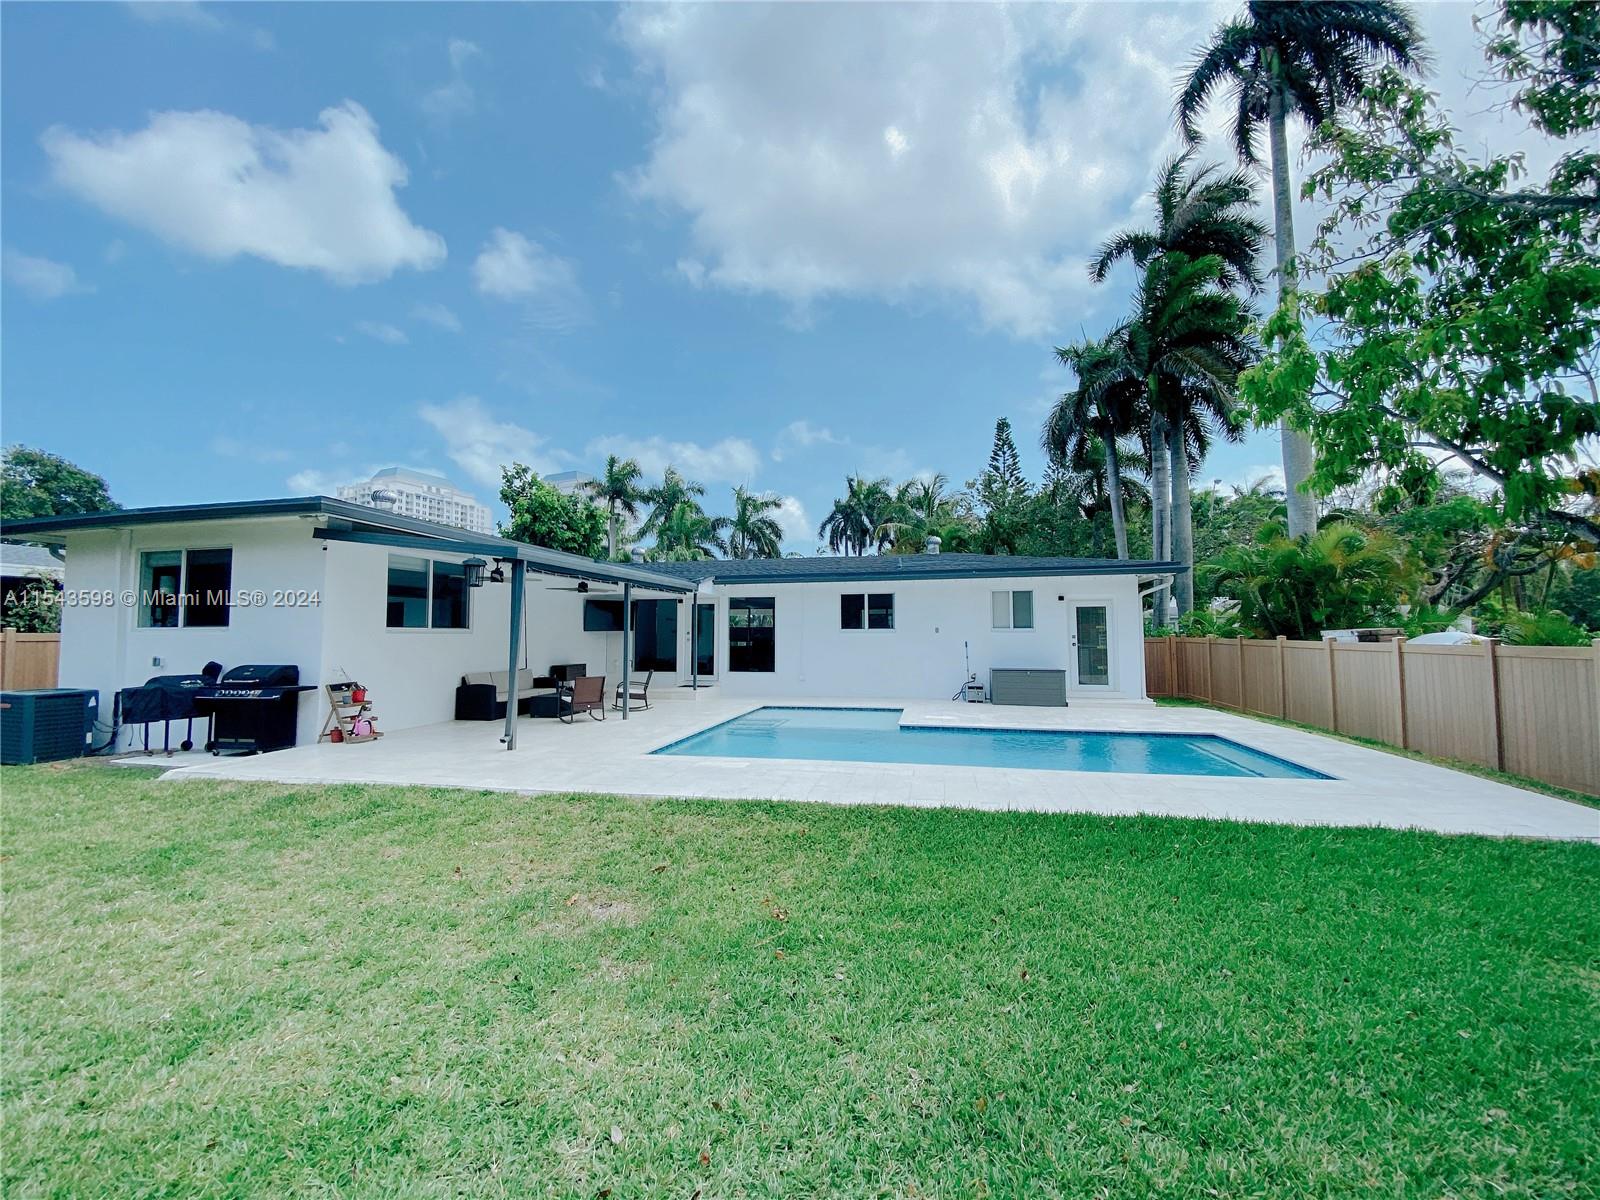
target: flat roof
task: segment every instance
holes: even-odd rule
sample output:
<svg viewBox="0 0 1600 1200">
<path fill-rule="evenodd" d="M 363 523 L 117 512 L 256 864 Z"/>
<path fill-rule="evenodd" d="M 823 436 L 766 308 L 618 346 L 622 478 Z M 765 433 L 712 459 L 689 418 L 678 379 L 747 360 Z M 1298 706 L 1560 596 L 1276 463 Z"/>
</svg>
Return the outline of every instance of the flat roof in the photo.
<svg viewBox="0 0 1600 1200">
<path fill-rule="evenodd" d="M 817 582 L 886 582 L 938 579 L 1178 574 L 1187 568 L 1170 561 L 946 553 L 846 556 L 818 556 L 771 559 L 706 560 L 650 563 L 651 570 L 695 580 L 710 579 L 717 584 L 751 584 Z"/>
<path fill-rule="evenodd" d="M 537 572 L 612 582 L 624 582 L 670 592 L 692 592 L 695 583 L 639 565 L 597 560 L 407 516 L 326 496 L 299 497 L 193 505 L 160 506 L 7 521 L 0 530 L 3 535 L 61 545 L 68 535 L 79 532 L 155 525 L 286 517 L 326 518 L 327 524 L 315 533 L 326 540 L 343 540 L 521 560 Z"/>
</svg>

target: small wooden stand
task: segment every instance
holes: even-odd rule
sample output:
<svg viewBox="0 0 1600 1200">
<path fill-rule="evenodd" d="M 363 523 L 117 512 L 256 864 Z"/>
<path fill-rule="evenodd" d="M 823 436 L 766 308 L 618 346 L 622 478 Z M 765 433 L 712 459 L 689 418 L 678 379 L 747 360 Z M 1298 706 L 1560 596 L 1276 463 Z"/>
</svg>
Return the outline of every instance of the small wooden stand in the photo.
<svg viewBox="0 0 1600 1200">
<path fill-rule="evenodd" d="M 357 719 L 369 713 L 371 706 L 367 700 L 356 701 L 352 698 L 355 684 L 323 684 L 330 710 L 318 738 L 319 743 L 325 740 L 332 740 L 332 733 L 336 727 L 341 733 L 340 742 L 351 743 L 375 740 L 384 735 L 374 727 L 370 733 L 358 735 L 354 732 L 354 724 Z M 375 719 L 370 716 L 366 716 L 369 723 Z"/>
</svg>

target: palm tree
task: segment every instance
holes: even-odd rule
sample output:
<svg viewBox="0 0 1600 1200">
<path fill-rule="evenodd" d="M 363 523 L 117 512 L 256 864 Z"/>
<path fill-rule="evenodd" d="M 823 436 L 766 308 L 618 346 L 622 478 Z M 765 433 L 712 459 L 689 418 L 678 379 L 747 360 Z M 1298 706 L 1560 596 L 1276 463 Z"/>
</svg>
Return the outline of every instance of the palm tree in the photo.
<svg viewBox="0 0 1600 1200">
<path fill-rule="evenodd" d="M 775 558 L 780 556 L 783 533 L 781 525 L 770 514 L 781 508 L 782 502 L 778 497 L 768 494 L 753 494 L 745 486 L 737 486 L 734 493 L 735 511 L 728 525 L 727 552 L 732 559 Z"/>
<path fill-rule="evenodd" d="M 620 459 L 615 455 L 609 455 L 601 478 L 586 482 L 585 489 L 589 495 L 606 508 L 608 536 L 607 547 L 608 558 L 614 559 L 617 555 L 619 518 L 637 519 L 639 504 L 645 497 L 640 484 L 642 472 L 637 462 L 632 458 Z"/>
<path fill-rule="evenodd" d="M 1136 385 L 1145 390 L 1144 409 L 1149 415 L 1147 449 L 1152 461 L 1152 546 L 1157 559 L 1169 558 L 1191 568 L 1178 574 L 1174 588 L 1181 614 L 1192 607 L 1192 515 L 1188 483 L 1213 430 L 1237 436 L 1232 400 L 1239 373 L 1257 358 L 1257 346 L 1245 331 L 1251 312 L 1237 295 L 1220 287 L 1227 268 L 1216 255 L 1193 260 L 1178 251 L 1158 257 L 1148 265 L 1134 299 L 1135 316 L 1107 335 L 1091 375 L 1090 398 L 1113 389 L 1126 392 Z M 1164 599 L 1159 589 L 1155 596 L 1157 624 L 1165 623 Z"/>
<path fill-rule="evenodd" d="M 1142 381 L 1117 371 L 1119 349 L 1108 341 L 1087 341 L 1054 350 L 1059 362 L 1075 373 L 1079 384 L 1073 391 L 1063 394 L 1048 416 L 1042 436 L 1042 445 L 1052 466 L 1081 474 L 1093 456 L 1091 444 L 1099 448 L 1119 560 L 1129 558 L 1125 503 L 1119 444 L 1137 428 L 1146 416 L 1141 407 L 1147 391 Z"/>
<path fill-rule="evenodd" d="M 1089 268 L 1093 283 L 1104 283 L 1113 264 L 1126 257 L 1142 270 L 1160 254 L 1179 252 L 1194 260 L 1214 254 L 1222 263 L 1221 282 L 1227 288 L 1242 286 L 1252 295 L 1262 290 L 1259 259 L 1268 228 L 1251 213 L 1255 205 L 1255 189 L 1248 174 L 1241 170 L 1225 174 L 1219 165 L 1211 163 L 1190 174 L 1187 168 L 1195 152 L 1191 150 L 1170 158 L 1158 172 L 1152 194 L 1156 207 L 1156 229 L 1123 229 L 1104 242 Z"/>
<path fill-rule="evenodd" d="M 893 499 L 895 514 L 892 549 L 896 553 L 922 553 L 931 537 L 939 537 L 943 548 L 955 549 L 954 542 L 966 547 L 971 540 L 967 533 L 976 531 L 971 499 L 965 492 L 949 490 L 948 475 L 937 473 L 931 476 L 914 477 L 903 482 L 895 491 Z"/>
<path fill-rule="evenodd" d="M 880 550 L 893 539 L 899 513 L 887 478 L 869 480 L 857 474 L 847 477 L 846 495 L 835 500 L 832 510 L 819 526 L 818 536 L 825 539 L 831 551 L 864 555 L 868 547 Z"/>
<path fill-rule="evenodd" d="M 730 524 L 729 518 L 708 516 L 692 500 L 678 503 L 658 526 L 653 557 L 664 560 L 695 560 L 713 558 L 727 551 L 727 543 L 723 535 Z"/>
<path fill-rule="evenodd" d="M 659 535 L 660 527 L 681 507 L 687 505 L 695 512 L 704 515 L 698 500 L 705 495 L 705 486 L 684 478 L 674 466 L 668 465 L 665 469 L 661 483 L 645 491 L 640 499 L 652 506 L 639 532 L 645 536 Z"/>
<path fill-rule="evenodd" d="M 1197 56 L 1180 91 L 1175 111 L 1189 144 L 1199 141 L 1198 116 L 1218 89 L 1230 87 L 1234 109 L 1233 138 L 1239 159 L 1247 165 L 1257 165 L 1256 135 L 1265 122 L 1270 146 L 1279 308 L 1292 296 L 1295 284 L 1295 249 L 1287 125 L 1291 116 L 1319 126 L 1360 93 L 1379 62 L 1414 71 L 1425 65 L 1420 33 L 1409 9 L 1394 0 L 1250 0 L 1242 16 L 1221 26 Z M 1281 431 L 1291 538 L 1305 535 L 1316 526 L 1316 500 L 1303 488 L 1315 463 L 1308 438 L 1284 420 Z"/>
</svg>

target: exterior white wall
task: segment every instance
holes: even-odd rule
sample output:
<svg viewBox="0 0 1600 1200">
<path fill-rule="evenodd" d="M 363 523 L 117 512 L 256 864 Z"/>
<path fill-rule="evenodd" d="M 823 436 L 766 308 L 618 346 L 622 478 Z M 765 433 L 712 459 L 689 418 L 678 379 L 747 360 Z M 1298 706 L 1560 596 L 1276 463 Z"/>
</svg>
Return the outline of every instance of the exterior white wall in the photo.
<svg viewBox="0 0 1600 1200">
<path fill-rule="evenodd" d="M 990 668 L 1042 668 L 1068 671 L 1068 697 L 1144 698 L 1143 628 L 1136 576 L 1113 576 L 717 586 L 717 688 L 734 695 L 817 697 L 950 698 L 964 681 L 963 642 L 977 680 L 987 688 Z M 772 674 L 728 672 L 728 600 L 740 596 L 772 596 L 776 601 L 776 669 Z M 1072 628 L 1074 603 L 1103 604 L 1107 607 L 1111 686 L 1076 687 Z M 894 630 L 841 630 L 840 594 L 886 591 L 896 595 Z M 997 631 L 992 626 L 991 592 L 998 590 L 1031 590 L 1034 595 L 1034 629 Z M 680 624 L 680 669 L 689 666 L 685 618 Z"/>
<path fill-rule="evenodd" d="M 312 539 L 310 523 L 297 518 L 226 522 L 200 522 L 92 531 L 68 535 L 65 589 L 72 594 L 99 593 L 114 598 L 109 605 L 69 605 L 63 609 L 59 679 L 62 686 L 95 688 L 99 692 L 100 720 L 109 727 L 115 692 L 157 675 L 198 673 L 212 659 L 227 668 L 249 663 L 296 664 L 303 683 L 319 683 L 323 615 L 319 605 L 273 605 L 274 593 L 311 593 L 326 601 L 321 545 Z M 227 627 L 211 628 L 142 628 L 138 626 L 139 555 L 146 550 L 232 548 L 231 591 L 236 595 L 261 591 L 269 602 L 262 606 L 234 604 Z M 300 700 L 300 738 L 314 737 L 320 714 L 319 693 L 305 693 Z M 133 732 L 124 730 L 120 745 L 131 746 Z M 183 731 L 173 730 L 174 745 Z"/>
</svg>

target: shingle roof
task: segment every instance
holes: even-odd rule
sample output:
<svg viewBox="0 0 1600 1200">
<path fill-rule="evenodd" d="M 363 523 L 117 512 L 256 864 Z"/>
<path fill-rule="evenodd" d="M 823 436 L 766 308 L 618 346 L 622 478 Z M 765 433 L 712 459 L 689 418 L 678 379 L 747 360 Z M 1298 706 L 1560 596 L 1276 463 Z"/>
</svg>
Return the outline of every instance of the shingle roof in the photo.
<svg viewBox="0 0 1600 1200">
<path fill-rule="evenodd" d="M 693 580 L 712 579 L 717 583 L 841 582 L 960 578 L 995 578 L 1029 576 L 1079 576 L 1175 573 L 1185 569 L 1175 562 L 1084 558 L 1012 556 L 957 553 L 939 554 L 798 557 L 777 559 L 715 560 L 649 563 L 649 570 Z"/>
<path fill-rule="evenodd" d="M 64 563 L 45 547 L 6 542 L 0 542 L 0 574 L 15 575 L 36 572 L 60 574 Z"/>
</svg>

